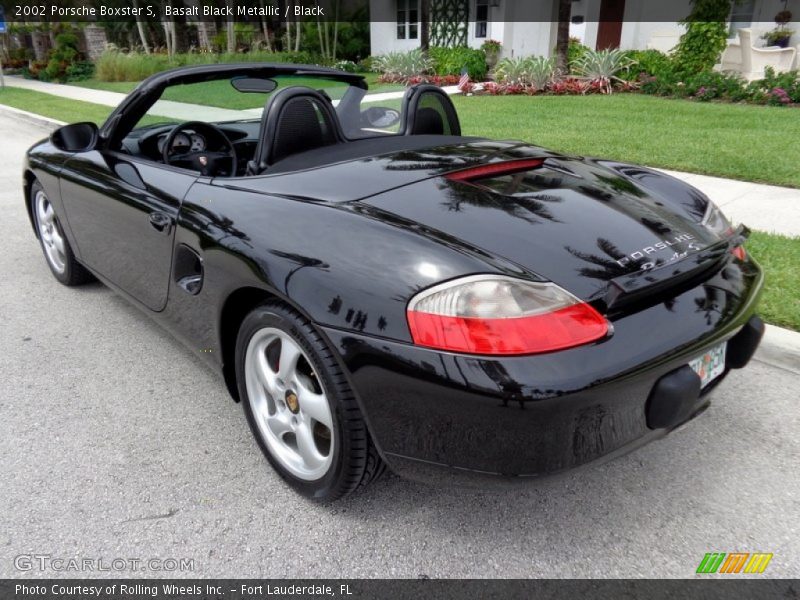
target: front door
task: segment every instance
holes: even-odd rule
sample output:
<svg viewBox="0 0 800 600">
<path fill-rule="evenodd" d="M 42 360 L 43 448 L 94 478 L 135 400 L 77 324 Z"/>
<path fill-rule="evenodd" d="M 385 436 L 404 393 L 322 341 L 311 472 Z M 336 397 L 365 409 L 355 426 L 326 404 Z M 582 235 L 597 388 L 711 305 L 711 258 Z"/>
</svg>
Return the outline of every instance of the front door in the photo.
<svg viewBox="0 0 800 600">
<path fill-rule="evenodd" d="M 199 175 L 151 162 L 132 158 L 121 153 L 93 151 L 72 156 L 67 162 L 61 174 L 61 193 L 68 223 L 74 235 L 80 261 L 154 311 L 163 310 L 167 300 L 175 223 L 182 200 Z"/>
<path fill-rule="evenodd" d="M 624 20 L 625 0 L 601 0 L 600 13 L 596 46 L 597 50 L 611 49 L 620 47 L 622 25 Z"/>
</svg>

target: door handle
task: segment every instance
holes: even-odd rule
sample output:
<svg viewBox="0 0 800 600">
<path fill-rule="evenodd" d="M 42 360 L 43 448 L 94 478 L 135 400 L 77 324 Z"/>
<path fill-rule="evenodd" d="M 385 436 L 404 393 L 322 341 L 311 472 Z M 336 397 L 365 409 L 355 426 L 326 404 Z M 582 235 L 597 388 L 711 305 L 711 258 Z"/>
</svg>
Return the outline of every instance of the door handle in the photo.
<svg viewBox="0 0 800 600">
<path fill-rule="evenodd" d="M 164 233 L 168 232 L 172 223 L 172 219 L 167 215 L 161 212 L 158 211 L 150 213 L 149 218 L 150 225 L 155 229 L 160 232 Z"/>
</svg>

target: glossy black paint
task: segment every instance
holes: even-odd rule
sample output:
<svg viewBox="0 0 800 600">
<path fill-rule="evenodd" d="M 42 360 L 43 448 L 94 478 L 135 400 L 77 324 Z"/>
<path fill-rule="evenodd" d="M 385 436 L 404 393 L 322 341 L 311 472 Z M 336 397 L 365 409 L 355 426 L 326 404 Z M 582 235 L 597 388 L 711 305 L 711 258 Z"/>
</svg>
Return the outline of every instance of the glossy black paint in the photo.
<svg viewBox="0 0 800 600">
<path fill-rule="evenodd" d="M 128 118 L 122 105 L 103 128 L 97 149 L 79 154 L 64 154 L 46 140 L 30 149 L 26 169 L 26 190 L 34 176 L 41 182 L 65 225 L 65 233 L 81 263 L 167 328 L 208 364 L 221 370 L 234 397 L 232 351 L 239 322 L 252 307 L 268 298 L 280 298 L 311 319 L 338 352 L 381 453 L 396 470 L 436 465 L 503 475 L 535 475 L 555 472 L 623 451 L 665 432 L 647 428 L 644 404 L 657 380 L 719 342 L 732 338 L 752 317 L 761 284 L 761 271 L 752 260 L 739 261 L 728 252 L 735 239 L 720 242 L 700 224 L 708 199 L 688 185 L 655 171 L 620 163 L 565 156 L 523 143 L 433 137 L 424 148 L 387 152 L 275 175 L 214 179 L 106 149 L 117 125 Z M 596 343 L 550 354 L 498 359 L 438 352 L 412 345 L 405 314 L 407 303 L 417 291 L 445 280 L 476 273 L 497 273 L 555 282 L 607 313 L 614 333 Z M 447 172 L 520 158 L 544 158 L 523 194 L 499 188 L 505 182 L 479 186 L 447 179 Z M 686 259 L 671 261 L 668 253 L 659 253 L 649 273 L 636 261 L 621 267 L 617 260 L 657 240 L 689 234 L 692 242 L 676 243 L 674 250 L 688 253 Z M 173 260 L 178 249 L 196 254 L 202 276 L 198 286 L 186 288 L 187 260 Z M 126 105 L 148 105 L 147 95 L 169 83 L 172 74 L 141 84 Z M 209 72 L 200 68 L 192 77 L 205 77 Z"/>
</svg>

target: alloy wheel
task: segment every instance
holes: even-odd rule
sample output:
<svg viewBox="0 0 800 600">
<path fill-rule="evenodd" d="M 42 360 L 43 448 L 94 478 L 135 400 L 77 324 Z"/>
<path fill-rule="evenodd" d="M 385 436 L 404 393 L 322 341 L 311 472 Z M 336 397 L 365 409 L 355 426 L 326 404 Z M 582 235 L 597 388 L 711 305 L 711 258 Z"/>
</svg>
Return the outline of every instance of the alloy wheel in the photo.
<svg viewBox="0 0 800 600">
<path fill-rule="evenodd" d="M 47 259 L 53 269 L 60 274 L 64 273 L 66 266 L 66 252 L 64 239 L 52 206 L 44 192 L 40 190 L 35 193 L 34 203 L 39 231 Z"/>
<path fill-rule="evenodd" d="M 276 328 L 261 328 L 251 337 L 246 350 L 244 368 L 248 399 L 260 434 L 273 457 L 290 472 L 300 479 L 311 481 L 324 477 L 332 463 L 335 440 L 332 414 L 327 396 L 310 361 L 299 345 L 288 333 Z"/>
</svg>

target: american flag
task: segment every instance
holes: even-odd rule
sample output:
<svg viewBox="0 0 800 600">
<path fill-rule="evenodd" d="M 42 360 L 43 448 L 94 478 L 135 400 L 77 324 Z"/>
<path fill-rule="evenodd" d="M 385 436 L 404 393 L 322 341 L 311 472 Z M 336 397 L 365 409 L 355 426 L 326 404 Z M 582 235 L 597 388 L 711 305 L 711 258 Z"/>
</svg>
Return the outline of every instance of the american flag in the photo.
<svg viewBox="0 0 800 600">
<path fill-rule="evenodd" d="M 467 68 L 463 68 L 461 73 L 461 77 L 457 86 L 459 90 L 463 93 L 467 93 L 468 89 L 469 89 L 470 79 Z"/>
</svg>

